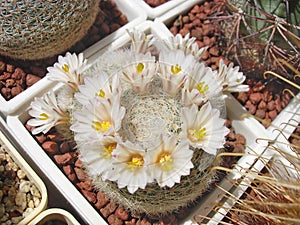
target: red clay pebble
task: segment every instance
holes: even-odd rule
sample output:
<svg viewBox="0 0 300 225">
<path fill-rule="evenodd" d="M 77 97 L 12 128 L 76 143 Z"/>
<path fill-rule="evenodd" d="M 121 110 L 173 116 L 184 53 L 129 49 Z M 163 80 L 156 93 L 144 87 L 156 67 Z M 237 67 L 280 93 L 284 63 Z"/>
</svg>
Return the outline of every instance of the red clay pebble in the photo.
<svg viewBox="0 0 300 225">
<path fill-rule="evenodd" d="M 4 88 L 1 88 L 1 93 L 6 100 L 8 100 L 12 97 L 11 93 L 11 89 L 6 87 L 2 87 Z"/>
<path fill-rule="evenodd" d="M 262 97 L 262 94 L 260 93 L 253 93 L 251 94 L 250 94 L 249 98 L 251 102 L 251 103 L 256 104 L 257 104 L 261 101 Z"/>
<path fill-rule="evenodd" d="M 26 79 L 26 83 L 27 87 L 30 87 L 41 79 L 40 77 L 32 74 L 27 74 Z"/>
<path fill-rule="evenodd" d="M 115 212 L 115 215 L 120 219 L 125 221 L 128 220 L 129 216 L 128 212 L 121 207 L 118 207 Z"/>
<path fill-rule="evenodd" d="M 20 68 L 16 68 L 13 73 L 12 72 L 11 78 L 18 80 L 22 79 L 23 81 L 25 78 L 26 73 Z"/>
<path fill-rule="evenodd" d="M 46 137 L 42 132 L 41 134 L 35 135 L 35 137 L 40 144 L 41 144 L 46 141 Z"/>
<path fill-rule="evenodd" d="M 75 173 L 70 173 L 72 174 L 68 174 L 67 176 L 70 181 L 74 184 L 76 184 L 78 181 L 77 177 Z"/>
<path fill-rule="evenodd" d="M 91 184 L 91 180 L 89 179 L 86 180 L 81 182 L 79 182 L 75 185 L 78 185 L 76 186 L 83 190 L 92 191 L 93 191 L 93 188 Z"/>
<path fill-rule="evenodd" d="M 102 214 L 104 218 L 108 218 L 108 216 L 112 214 L 115 210 L 117 206 L 113 203 L 111 202 L 109 202 L 105 207 L 100 209 L 100 211 Z"/>
<path fill-rule="evenodd" d="M 99 209 L 103 207 L 109 203 L 109 200 L 103 192 L 99 191 L 97 194 L 97 200 L 98 200 L 95 206 Z"/>
<path fill-rule="evenodd" d="M 111 225 L 122 225 L 123 223 L 123 221 L 114 214 L 111 214 L 107 219 L 108 223 Z"/>
<path fill-rule="evenodd" d="M 87 199 L 88 201 L 92 203 L 96 203 L 97 200 L 96 195 L 95 193 L 85 190 L 81 190 L 83 194 Z"/>
<path fill-rule="evenodd" d="M 267 106 L 266 102 L 262 100 L 262 102 L 261 100 L 259 104 L 258 105 L 258 109 L 261 109 L 266 111 L 267 110 Z"/>
<path fill-rule="evenodd" d="M 77 155 L 76 153 L 72 153 L 68 152 L 70 153 L 66 153 L 59 155 L 54 155 L 54 159 L 58 165 L 66 165 L 71 163 L 75 161 L 73 160 L 76 160 Z"/>
<path fill-rule="evenodd" d="M 63 137 L 60 133 L 56 132 L 54 133 L 48 134 L 47 137 L 49 140 L 58 142 L 59 141 L 63 140 Z"/>
<path fill-rule="evenodd" d="M 235 139 L 236 139 L 236 143 L 238 143 L 244 145 L 246 144 L 246 140 L 244 136 L 240 134 L 236 134 Z"/>
<path fill-rule="evenodd" d="M 272 121 L 276 118 L 278 114 L 276 110 L 271 110 L 273 111 L 269 111 L 268 116 L 269 114 L 269 117 Z"/>
<path fill-rule="evenodd" d="M 15 80 L 10 78 L 6 80 L 5 85 L 7 88 L 11 88 L 11 87 L 15 86 Z"/>
<path fill-rule="evenodd" d="M 79 159 L 78 158 L 75 162 L 75 167 L 82 168 L 83 165 L 81 160 Z"/>
<path fill-rule="evenodd" d="M 154 8 L 163 4 L 169 1 L 170 0 L 144 0 L 149 6 Z"/>
<path fill-rule="evenodd" d="M 75 170 L 75 174 L 76 174 L 79 181 L 85 181 L 87 177 L 86 172 L 85 173 L 84 169 L 76 167 L 73 169 Z"/>
<path fill-rule="evenodd" d="M 12 87 L 11 92 L 12 97 L 14 97 L 18 95 L 25 90 L 19 85 L 14 86 L 16 87 Z"/>
<path fill-rule="evenodd" d="M 145 218 L 141 219 L 143 220 L 138 220 L 136 224 L 137 225 L 151 225 L 151 223 Z"/>
<path fill-rule="evenodd" d="M 59 149 L 58 144 L 56 142 L 52 141 L 46 141 L 42 144 L 42 148 L 49 154 L 54 154 L 58 153 Z"/>
<path fill-rule="evenodd" d="M 74 173 L 74 170 L 72 166 L 70 165 L 65 165 L 67 166 L 63 166 L 63 170 L 66 175 L 69 175 Z"/>
<path fill-rule="evenodd" d="M 261 119 L 264 119 L 266 115 L 266 111 L 261 109 L 257 109 L 259 110 L 256 110 L 255 116 Z"/>
<path fill-rule="evenodd" d="M 125 225 L 136 225 L 136 220 L 137 219 L 133 218 L 129 221 L 125 221 Z"/>
</svg>

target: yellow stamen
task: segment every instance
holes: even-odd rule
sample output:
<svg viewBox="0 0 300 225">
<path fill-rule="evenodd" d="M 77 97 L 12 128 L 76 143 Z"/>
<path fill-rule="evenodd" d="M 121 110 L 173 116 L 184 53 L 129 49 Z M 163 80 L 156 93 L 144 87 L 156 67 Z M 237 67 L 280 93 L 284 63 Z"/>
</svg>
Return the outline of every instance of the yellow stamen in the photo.
<svg viewBox="0 0 300 225">
<path fill-rule="evenodd" d="M 114 149 L 115 149 L 117 144 L 116 143 L 112 143 L 110 144 L 106 146 L 105 146 L 104 150 L 106 151 L 100 153 L 100 155 L 104 157 L 106 159 L 110 159 L 112 157 L 112 153 Z"/>
<path fill-rule="evenodd" d="M 176 75 L 177 74 L 181 71 L 181 65 L 180 67 L 177 63 L 176 65 L 172 65 L 171 68 L 171 70 L 172 74 Z"/>
<path fill-rule="evenodd" d="M 110 128 L 111 124 L 109 121 L 101 121 L 103 122 L 96 121 L 92 121 L 92 128 L 94 128 L 94 129 L 103 133 L 107 131 Z"/>
<path fill-rule="evenodd" d="M 242 81 L 240 79 L 236 79 L 236 82 L 239 83 Z"/>
<path fill-rule="evenodd" d="M 188 133 L 190 137 L 192 140 L 193 141 L 198 141 L 202 139 L 202 138 L 206 136 L 206 128 L 204 127 L 205 128 L 193 129 L 188 130 Z"/>
<path fill-rule="evenodd" d="M 209 86 L 204 82 L 200 82 L 197 86 L 196 88 L 199 92 L 200 94 L 205 95 L 205 93 L 209 90 Z"/>
<path fill-rule="evenodd" d="M 127 164 L 131 171 L 133 171 L 138 168 L 142 167 L 144 164 L 144 160 L 143 156 L 142 156 L 138 154 L 139 155 L 133 155 L 130 160 L 130 161 L 127 162 Z"/>
<path fill-rule="evenodd" d="M 96 93 L 96 97 L 97 96 L 104 98 L 105 96 L 105 91 L 104 93 L 103 89 L 100 89 L 98 93 Z"/>
<path fill-rule="evenodd" d="M 172 157 L 171 159 L 170 153 L 166 152 L 162 152 L 159 156 L 157 161 L 160 165 L 163 171 L 167 172 L 173 169 L 174 167 L 174 166 L 172 162 Z"/>
<path fill-rule="evenodd" d="M 137 67 L 136 65 L 137 73 L 140 74 L 141 74 L 144 68 L 144 64 L 142 63 L 138 63 Z"/>
<path fill-rule="evenodd" d="M 63 71 L 67 73 L 69 72 L 69 66 L 66 64 L 65 63 L 62 67 Z"/>
<path fill-rule="evenodd" d="M 42 120 L 48 120 L 49 118 L 48 114 L 44 113 L 41 113 L 39 119 Z"/>
</svg>

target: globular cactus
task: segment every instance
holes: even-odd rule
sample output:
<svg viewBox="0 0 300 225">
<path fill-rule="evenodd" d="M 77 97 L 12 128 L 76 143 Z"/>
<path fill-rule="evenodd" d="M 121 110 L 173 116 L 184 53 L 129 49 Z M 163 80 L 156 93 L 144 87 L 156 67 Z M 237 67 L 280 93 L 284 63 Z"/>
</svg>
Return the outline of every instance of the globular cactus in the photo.
<svg viewBox="0 0 300 225">
<path fill-rule="evenodd" d="M 221 23 L 224 29 L 224 37 L 227 44 L 229 55 L 233 56 L 240 65 L 244 71 L 248 71 L 253 70 L 255 74 L 263 72 L 263 70 L 273 70 L 284 74 L 288 77 L 288 72 L 282 63 L 282 60 L 287 61 L 297 68 L 300 67 L 299 55 L 300 53 L 300 18 L 300 1 L 278 0 L 224 0 L 225 9 L 223 15 L 215 17 L 222 20 Z"/>
<path fill-rule="evenodd" d="M 84 37 L 88 30 L 94 22 L 99 10 L 99 0 L 90 0 L 82 1 L 78 0 L 58 1 L 42 1 L 38 0 L 28 1 L 2 0 L 0 3 L 0 54 L 6 56 L 19 59 L 32 60 L 46 58 L 62 53 L 68 49 L 78 41 Z"/>
</svg>

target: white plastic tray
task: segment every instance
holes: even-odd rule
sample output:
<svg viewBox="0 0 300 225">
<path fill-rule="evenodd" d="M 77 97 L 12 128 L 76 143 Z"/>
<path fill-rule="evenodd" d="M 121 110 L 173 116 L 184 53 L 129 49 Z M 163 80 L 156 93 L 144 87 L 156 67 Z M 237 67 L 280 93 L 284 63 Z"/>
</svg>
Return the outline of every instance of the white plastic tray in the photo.
<svg viewBox="0 0 300 225">
<path fill-rule="evenodd" d="M 40 192 L 41 196 L 41 200 L 39 206 L 33 209 L 33 211 L 29 214 L 22 220 L 19 223 L 19 225 L 23 225 L 27 224 L 33 219 L 41 212 L 47 207 L 48 198 L 46 186 L 45 185 L 41 179 L 22 157 L 15 148 L 11 142 L 10 142 L 2 131 L 0 131 L 0 142 L 2 146 L 3 147 L 4 147 L 6 152 L 10 155 L 13 160 L 18 166 L 19 168 L 25 172 L 27 178 L 32 182 L 33 182 Z M 1 127 L 5 125 L 4 121 L 0 117 Z"/>
<path fill-rule="evenodd" d="M 174 7 L 184 2 L 188 1 L 190 0 L 171 0 L 167 2 L 156 7 L 152 7 L 147 4 L 144 0 L 133 0 L 133 2 L 135 2 L 146 12 L 148 19 L 154 19 L 162 15 Z"/>
<path fill-rule="evenodd" d="M 52 209 L 48 209 L 39 214 L 36 218 L 31 221 L 28 225 L 42 225 L 46 223 L 47 222 L 52 222 L 55 220 L 57 220 L 63 222 L 68 225 L 80 225 L 80 224 L 74 217 L 74 216 L 67 211 L 59 208 L 50 208 Z"/>
<path fill-rule="evenodd" d="M 128 23 L 121 27 L 117 30 L 107 36 L 83 51 L 84 56 L 87 58 L 91 57 L 94 54 L 119 37 L 125 34 L 127 29 L 130 29 L 145 21 L 147 17 L 146 14 L 137 4 L 130 0 L 115 0 L 116 3 L 119 9 L 123 14 L 127 16 Z M 37 96 L 42 92 L 47 89 L 52 88 L 56 83 L 45 78 L 43 78 L 32 86 L 22 92 L 18 95 L 7 101 L 0 93 L 0 111 L 5 115 L 12 114 L 22 107 L 26 102 L 31 101 L 33 97 Z"/>
</svg>

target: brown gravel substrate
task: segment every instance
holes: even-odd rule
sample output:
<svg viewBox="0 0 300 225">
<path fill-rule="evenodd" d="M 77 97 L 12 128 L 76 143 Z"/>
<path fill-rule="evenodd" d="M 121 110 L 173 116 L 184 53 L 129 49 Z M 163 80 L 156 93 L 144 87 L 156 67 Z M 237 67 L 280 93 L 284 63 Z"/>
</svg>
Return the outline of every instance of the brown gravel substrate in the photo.
<svg viewBox="0 0 300 225">
<path fill-rule="evenodd" d="M 46 68 L 53 65 L 57 60 L 57 56 L 45 59 L 32 61 L 26 60 L 15 60 L 2 56 L 0 51 L 0 94 L 8 101 L 31 86 L 43 77 L 44 77 L 47 72 Z M 101 1 L 99 6 L 102 11 L 97 17 L 93 25 L 89 30 L 86 36 L 82 40 L 78 42 L 70 49 L 67 51 L 79 53 L 86 49 L 90 46 L 116 30 L 127 23 L 128 21 L 126 17 L 118 8 L 114 0 L 108 0 L 106 1 Z M 66 53 L 62 53 L 59 55 L 63 55 Z"/>
<path fill-rule="evenodd" d="M 250 88 L 248 92 L 242 92 L 234 95 L 237 99 L 247 110 L 250 114 L 255 116 L 266 128 L 270 126 L 271 123 L 276 117 L 289 103 L 291 99 L 290 94 L 286 92 L 282 95 L 281 90 L 283 90 L 282 86 L 277 88 L 277 91 L 270 91 L 262 82 L 258 81 L 254 81 L 248 80 L 247 82 Z"/>
<path fill-rule="evenodd" d="M 221 0 L 215 0 L 213 1 L 207 1 L 202 4 L 196 5 L 189 11 L 183 15 L 179 15 L 172 23 L 168 25 L 170 31 L 175 35 L 179 33 L 184 36 L 188 33 L 193 37 L 195 37 L 199 47 L 209 46 L 208 48 L 202 56 L 202 60 L 206 63 L 206 65 L 211 67 L 213 70 L 218 69 L 220 59 L 223 59 L 226 64 L 228 64 L 229 60 L 225 58 L 222 54 L 220 46 L 221 44 L 221 32 L 214 20 L 207 18 L 218 12 Z"/>
<path fill-rule="evenodd" d="M 75 149 L 75 142 L 64 141 L 62 136 L 53 129 L 46 135 L 42 134 L 34 136 L 34 137 L 49 156 L 68 178 L 94 207 L 110 225 L 158 225 L 176 225 L 180 219 L 184 219 L 189 211 L 189 208 L 184 208 L 179 211 L 180 212 L 160 219 L 151 219 L 144 215 L 132 215 L 121 207 L 112 202 L 100 191 L 95 190 L 91 183 L 91 179 L 88 179 L 82 164 Z M 230 120 L 226 120 L 226 126 L 230 129 L 230 133 L 226 137 L 225 151 L 229 152 L 244 152 L 246 139 L 242 135 L 236 134 L 231 124 Z M 223 161 L 223 166 L 230 167 L 234 163 L 236 163 L 237 158 L 231 157 L 226 157 Z M 26 125 L 26 126 L 29 131 L 33 128 L 27 125 Z"/>
</svg>

